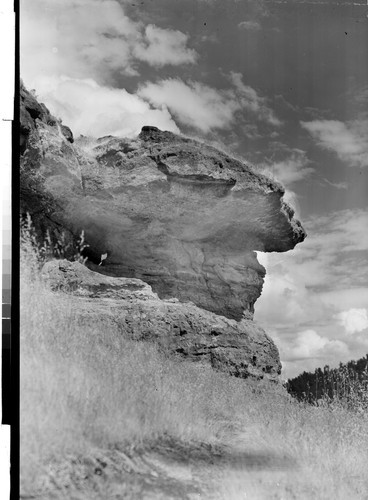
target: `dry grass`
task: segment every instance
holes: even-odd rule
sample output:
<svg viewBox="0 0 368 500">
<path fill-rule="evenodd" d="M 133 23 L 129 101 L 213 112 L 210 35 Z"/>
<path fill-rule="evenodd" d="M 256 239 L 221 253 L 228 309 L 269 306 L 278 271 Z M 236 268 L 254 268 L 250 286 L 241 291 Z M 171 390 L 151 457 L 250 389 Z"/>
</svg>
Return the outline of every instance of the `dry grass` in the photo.
<svg viewBox="0 0 368 500">
<path fill-rule="evenodd" d="M 225 401 L 229 399 L 227 378 L 216 381 L 216 374 L 210 368 L 169 359 L 152 344 L 131 342 L 123 338 L 117 329 L 102 323 L 86 328 L 73 306 L 71 297 L 49 293 L 37 277 L 37 267 L 31 254 L 23 255 L 21 293 L 21 455 L 22 476 L 25 483 L 31 483 L 37 471 L 56 457 L 68 454 L 86 454 L 91 447 L 107 448 L 128 443 L 140 443 L 170 436 L 185 441 L 217 441 L 233 422 Z"/>
<path fill-rule="evenodd" d="M 231 499 L 310 499 L 368 499 L 368 415 L 349 412 L 339 404 L 318 407 L 296 402 L 280 387 L 266 384 L 255 384 L 218 373 L 205 366 L 169 358 L 153 344 L 128 341 L 113 327 L 100 324 L 86 328 L 70 297 L 48 292 L 38 278 L 37 254 L 32 243 L 23 244 L 21 268 L 21 482 L 23 491 L 31 491 L 37 477 L 53 461 L 69 455 L 88 456 L 93 449 L 106 450 L 159 442 L 169 438 L 184 443 L 221 443 L 234 452 L 234 457 L 213 465 L 215 473 L 211 480 L 217 487 L 218 498 Z M 140 498 L 131 493 L 130 498 Z"/>
</svg>

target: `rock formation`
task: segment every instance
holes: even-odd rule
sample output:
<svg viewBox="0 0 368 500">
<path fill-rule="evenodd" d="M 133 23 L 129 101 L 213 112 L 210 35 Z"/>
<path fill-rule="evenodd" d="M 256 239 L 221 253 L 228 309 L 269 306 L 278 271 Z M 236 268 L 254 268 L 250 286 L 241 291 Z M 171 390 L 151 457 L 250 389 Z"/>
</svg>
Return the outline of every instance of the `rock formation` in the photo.
<svg viewBox="0 0 368 500">
<path fill-rule="evenodd" d="M 266 337 L 269 352 L 275 363 L 271 371 L 278 370 L 278 356 L 272 343 L 258 327 L 244 320 L 252 318 L 255 302 L 261 293 L 265 269 L 258 263 L 255 251 L 282 252 L 291 249 L 305 238 L 305 232 L 293 215 L 293 211 L 282 199 L 284 191 L 281 185 L 258 173 L 250 166 L 200 142 L 152 127 L 144 127 L 138 137 L 133 140 L 108 136 L 96 140 L 82 136 L 74 141 L 71 131 L 57 120 L 22 87 L 21 92 L 21 153 L 22 212 L 28 211 L 45 227 L 65 229 L 75 237 L 82 229 L 90 246 L 84 250 L 90 268 L 106 275 L 142 280 L 153 288 L 157 308 L 185 323 L 184 305 L 170 305 L 165 299 L 175 298 L 181 303 L 192 302 L 191 311 L 198 313 L 198 338 L 202 336 L 200 324 L 225 324 L 226 338 L 234 348 L 232 339 L 236 337 L 239 351 L 233 372 L 240 371 L 241 360 L 244 355 L 249 367 L 251 338 L 256 330 L 262 344 Z M 256 371 L 267 372 L 266 365 L 256 361 Z M 183 327 L 190 335 L 184 338 L 195 338 L 195 328 Z M 101 256 L 107 253 L 107 257 L 99 267 Z M 224 338 L 209 334 L 206 338 Z M 159 298 L 163 305 L 157 306 Z"/>
<path fill-rule="evenodd" d="M 154 341 L 170 353 L 199 362 L 209 363 L 214 368 L 242 378 L 252 377 L 258 379 L 265 377 L 276 381 L 281 369 L 277 349 L 271 339 L 251 320 L 244 319 L 239 322 L 199 308 L 190 302 L 182 303 L 175 299 L 160 300 L 149 285 L 138 279 L 109 277 L 93 272 L 79 262 L 70 262 L 66 260 L 53 260 L 45 264 L 42 271 L 43 277 L 52 290 L 58 290 L 73 295 L 73 307 L 78 308 L 78 315 L 83 318 L 84 323 L 91 324 L 102 319 L 104 324 L 111 322 L 118 324 L 123 335 L 130 339 L 139 341 L 144 340 Z"/>
</svg>

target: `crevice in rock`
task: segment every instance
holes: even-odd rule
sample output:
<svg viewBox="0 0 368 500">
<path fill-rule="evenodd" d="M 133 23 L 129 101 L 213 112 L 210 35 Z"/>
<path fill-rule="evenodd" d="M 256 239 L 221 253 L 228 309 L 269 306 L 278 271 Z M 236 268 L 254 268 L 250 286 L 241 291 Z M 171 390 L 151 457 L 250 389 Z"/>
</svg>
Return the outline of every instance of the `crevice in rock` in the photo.
<svg viewBox="0 0 368 500">
<path fill-rule="evenodd" d="M 236 180 L 231 178 L 232 179 L 216 179 L 210 175 L 200 174 L 192 174 L 182 175 L 175 173 L 170 172 L 168 167 L 162 160 L 160 156 L 149 155 L 149 156 L 156 164 L 158 169 L 168 177 L 168 180 L 174 180 L 178 181 L 192 183 L 199 182 L 204 185 L 207 184 L 220 185 L 232 187 L 236 185 Z M 175 154 L 169 154 L 164 155 L 167 157 L 172 156 L 178 156 Z"/>
</svg>

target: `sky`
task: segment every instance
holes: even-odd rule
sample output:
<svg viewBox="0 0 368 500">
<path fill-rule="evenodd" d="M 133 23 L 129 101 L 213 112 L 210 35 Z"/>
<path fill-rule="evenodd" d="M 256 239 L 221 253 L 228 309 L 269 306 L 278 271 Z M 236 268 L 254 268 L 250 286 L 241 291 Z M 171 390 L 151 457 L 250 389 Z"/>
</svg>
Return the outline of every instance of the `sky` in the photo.
<svg viewBox="0 0 368 500">
<path fill-rule="evenodd" d="M 368 2 L 288 0 L 31 0 L 22 0 L 20 15 L 21 58 L 20 65 L 21 76 L 28 89 L 35 89 L 40 99 L 78 135 L 116 135 L 134 137 L 144 125 L 152 125 L 206 141 L 245 161 L 283 183 L 286 189 L 285 199 L 291 203 L 309 235 L 305 241 L 287 253 L 257 254 L 267 271 L 261 298 L 255 304 L 255 319 L 277 343 L 283 366 L 282 378 L 294 377 L 299 373 L 365 356 L 368 350 Z"/>
</svg>

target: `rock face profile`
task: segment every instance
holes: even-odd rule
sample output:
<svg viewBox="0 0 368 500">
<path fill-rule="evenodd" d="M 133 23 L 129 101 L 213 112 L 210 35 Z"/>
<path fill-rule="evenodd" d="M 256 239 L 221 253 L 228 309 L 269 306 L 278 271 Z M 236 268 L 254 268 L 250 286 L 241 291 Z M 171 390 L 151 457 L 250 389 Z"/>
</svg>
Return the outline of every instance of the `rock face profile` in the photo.
<svg viewBox="0 0 368 500">
<path fill-rule="evenodd" d="M 194 340 L 197 330 L 198 338 L 206 338 L 211 346 L 216 338 L 221 346 L 212 351 L 212 364 L 225 365 L 217 361 L 223 349 L 234 349 L 238 344 L 238 353 L 232 357 L 236 367 L 228 370 L 245 374 L 240 367 L 242 355 L 254 373 L 277 373 L 279 366 L 277 350 L 261 330 L 249 321 L 253 315 L 255 302 L 261 293 L 265 269 L 258 263 L 255 251 L 282 252 L 291 249 L 305 238 L 305 232 L 291 209 L 282 199 L 284 191 L 282 186 L 256 171 L 250 166 L 206 144 L 149 126 L 144 127 L 138 137 L 130 139 L 109 136 L 96 139 L 81 137 L 75 140 L 71 131 L 52 116 L 49 111 L 22 87 L 21 92 L 21 158 L 22 212 L 30 212 L 43 229 L 64 230 L 75 236 L 83 230 L 89 247 L 84 250 L 89 268 L 105 275 L 139 280 L 151 286 L 154 295 L 144 305 L 156 303 L 150 313 L 157 309 L 180 324 L 185 323 L 186 335 L 177 334 L 178 345 L 185 345 L 185 338 Z M 257 336 L 274 361 L 263 362 L 255 351 L 255 366 L 249 361 L 252 343 Z M 209 325 L 221 325 L 221 334 L 211 336 Z M 187 317 L 192 317 L 193 328 L 187 325 Z M 166 299 L 178 299 L 178 303 L 172 304 Z M 100 256 L 108 254 L 101 266 Z M 202 328 L 207 321 L 208 327 L 204 335 Z M 195 322 L 191 314 L 199 318 Z"/>
</svg>

